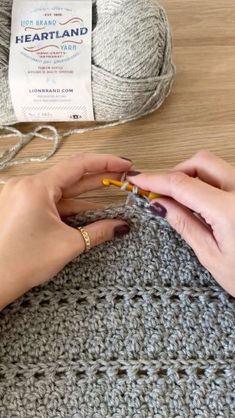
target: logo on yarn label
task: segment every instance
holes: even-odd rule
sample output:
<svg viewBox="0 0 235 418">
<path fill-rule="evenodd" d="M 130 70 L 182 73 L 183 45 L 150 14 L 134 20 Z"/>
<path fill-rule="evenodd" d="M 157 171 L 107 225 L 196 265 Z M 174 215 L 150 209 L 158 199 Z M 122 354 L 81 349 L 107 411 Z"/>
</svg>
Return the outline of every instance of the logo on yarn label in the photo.
<svg viewBox="0 0 235 418">
<path fill-rule="evenodd" d="M 92 0 L 49 0 L 45 1 L 37 0 L 13 0 L 10 55 L 9 70 L 9 82 L 13 107 L 17 118 L 19 122 L 40 121 L 65 121 L 94 120 L 91 81 L 91 50 L 92 28 Z"/>
</svg>

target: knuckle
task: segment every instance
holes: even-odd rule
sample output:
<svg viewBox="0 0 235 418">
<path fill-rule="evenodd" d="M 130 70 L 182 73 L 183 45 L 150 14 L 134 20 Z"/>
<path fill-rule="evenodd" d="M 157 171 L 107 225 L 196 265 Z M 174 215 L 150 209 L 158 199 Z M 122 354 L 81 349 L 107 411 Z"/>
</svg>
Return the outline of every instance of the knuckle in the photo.
<svg viewBox="0 0 235 418">
<path fill-rule="evenodd" d="M 93 235 L 92 240 L 94 245 L 97 245 L 105 241 L 106 241 L 106 237 L 105 230 L 101 228 L 100 228 L 98 229 L 97 229 Z"/>
<path fill-rule="evenodd" d="M 29 177 L 24 177 L 15 182 L 11 188 L 12 191 L 17 199 L 20 198 L 26 198 L 27 196 L 27 201 L 34 201 L 37 195 L 36 191 L 36 187 L 35 183 L 33 179 Z"/>
<path fill-rule="evenodd" d="M 23 177 L 16 179 L 11 179 L 7 182 L 5 186 L 6 188 L 6 193 L 8 193 L 9 197 L 13 198 L 15 202 L 18 202 L 15 204 L 27 206 L 38 203 L 38 195 L 39 197 L 38 189 L 37 185 L 34 179 L 29 176 L 27 177 Z"/>
<path fill-rule="evenodd" d="M 16 184 L 17 189 L 22 193 L 27 193 L 32 191 L 33 183 L 32 179 L 29 177 L 25 177 L 21 179 L 20 179 Z"/>
<path fill-rule="evenodd" d="M 68 162 L 74 162 L 78 160 L 82 163 L 86 158 L 87 154 L 87 152 L 79 152 L 77 153 L 73 156 L 70 157 L 65 160 Z M 63 161 L 62 162 L 63 164 Z"/>
<path fill-rule="evenodd" d="M 87 152 L 81 152 L 77 154 L 77 157 L 82 160 L 86 159 L 88 154 Z"/>
<path fill-rule="evenodd" d="M 216 261 L 214 256 L 213 255 L 213 254 L 208 253 L 207 248 L 206 246 L 206 248 L 204 251 L 200 251 L 200 253 L 197 253 L 197 255 L 198 259 L 201 264 L 202 265 L 209 271 L 214 271 L 216 266 Z"/>
<path fill-rule="evenodd" d="M 13 188 L 19 181 L 19 179 L 17 178 L 12 178 L 8 180 L 7 180 L 5 184 L 5 187 L 9 188 Z"/>
<path fill-rule="evenodd" d="M 177 215 L 174 221 L 174 227 L 177 232 L 182 236 L 184 237 L 186 234 L 188 230 L 188 223 L 186 218 L 185 217 L 181 215 Z"/>
<path fill-rule="evenodd" d="M 202 162 L 203 162 L 209 159 L 210 157 L 211 159 L 212 154 L 209 150 L 203 149 L 201 150 L 200 150 L 196 153 L 195 157 L 197 161 Z"/>
<path fill-rule="evenodd" d="M 169 173 L 168 176 L 169 181 L 170 185 L 174 192 L 174 188 L 176 188 L 180 187 L 186 183 L 188 178 L 186 174 L 182 172 L 172 172 L 174 173 Z"/>
<path fill-rule="evenodd" d="M 213 238 L 210 236 L 205 236 L 203 242 L 203 243 L 199 249 L 198 248 L 197 254 L 196 254 L 200 262 L 208 271 L 212 272 L 216 272 L 221 263 L 221 260 L 219 256 L 220 255 L 215 248 L 213 244 Z"/>
<path fill-rule="evenodd" d="M 14 178 L 10 179 L 6 182 L 6 186 L 7 186 L 13 189 L 20 190 L 24 190 L 30 187 L 30 185 L 32 182 L 33 181 L 29 178 L 31 177 L 22 177 L 20 178 Z"/>
</svg>

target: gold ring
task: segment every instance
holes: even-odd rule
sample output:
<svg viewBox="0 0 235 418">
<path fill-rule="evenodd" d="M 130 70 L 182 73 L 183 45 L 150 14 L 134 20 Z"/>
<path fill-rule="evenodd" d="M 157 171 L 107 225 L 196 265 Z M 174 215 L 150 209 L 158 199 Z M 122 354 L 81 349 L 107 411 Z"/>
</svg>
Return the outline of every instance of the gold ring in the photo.
<svg viewBox="0 0 235 418">
<path fill-rule="evenodd" d="M 88 252 L 91 248 L 91 241 L 88 233 L 84 228 L 80 227 L 76 228 L 78 229 L 82 236 L 85 244 L 85 252 Z"/>
</svg>

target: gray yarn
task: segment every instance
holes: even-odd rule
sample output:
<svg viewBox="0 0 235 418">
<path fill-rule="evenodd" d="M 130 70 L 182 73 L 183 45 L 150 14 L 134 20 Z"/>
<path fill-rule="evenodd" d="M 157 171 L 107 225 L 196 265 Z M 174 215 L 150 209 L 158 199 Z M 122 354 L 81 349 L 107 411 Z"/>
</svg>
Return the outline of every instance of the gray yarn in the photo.
<svg viewBox="0 0 235 418">
<path fill-rule="evenodd" d="M 131 0 L 98 0 L 93 2 L 94 6 L 94 26 L 92 40 L 92 86 L 95 120 L 102 121 L 113 121 L 123 119 L 135 118 L 158 107 L 168 94 L 174 74 L 174 69 L 171 59 L 171 46 L 170 31 L 165 12 L 155 0 L 135 0 L 134 7 Z M 12 0 L 1 0 L 0 23 L 0 123 L 4 125 L 17 122 L 12 106 L 8 82 L 8 68 L 11 22 Z"/>
<path fill-rule="evenodd" d="M 169 25 L 165 11 L 156 0 L 135 0 L 133 5 L 133 0 L 93 0 L 92 66 L 92 91 L 95 120 L 106 122 L 106 126 L 113 126 L 133 120 L 157 110 L 162 104 L 170 92 L 175 74 L 175 67 L 172 61 L 172 50 L 170 30 Z M 11 21 L 12 0 L 2 0 L 0 15 L 0 125 L 4 126 L 13 124 L 17 122 L 12 105 L 8 82 L 8 68 Z M 60 140 L 66 136 L 85 132 L 94 128 L 86 129 L 74 129 L 59 133 Z M 21 139 L 21 150 L 28 141 L 28 135 L 33 137 L 32 133 L 25 135 L 18 131 Z M 1 169 L 9 168 L 8 162 L 1 161 Z M 35 157 L 24 159 L 24 162 L 33 162 Z M 53 152 L 59 147 L 59 140 Z M 22 163 L 21 159 L 13 164 Z M 46 160 L 44 155 L 40 161 Z"/>
<path fill-rule="evenodd" d="M 122 206 L 108 209 L 103 212 L 90 213 L 68 220 L 72 226 L 82 225 L 97 219 L 119 217 L 125 218 L 131 224 L 131 235 L 93 249 L 68 265 L 53 281 L 31 291 L 2 312 L 0 320 L 0 418 L 201 418 L 233 418 L 235 414 L 235 380 L 234 368 L 235 336 L 234 299 L 221 289 L 206 270 L 200 265 L 192 251 L 164 220 L 153 217 L 146 208 L 141 207 L 142 201 L 138 200 L 134 206 Z"/>
</svg>

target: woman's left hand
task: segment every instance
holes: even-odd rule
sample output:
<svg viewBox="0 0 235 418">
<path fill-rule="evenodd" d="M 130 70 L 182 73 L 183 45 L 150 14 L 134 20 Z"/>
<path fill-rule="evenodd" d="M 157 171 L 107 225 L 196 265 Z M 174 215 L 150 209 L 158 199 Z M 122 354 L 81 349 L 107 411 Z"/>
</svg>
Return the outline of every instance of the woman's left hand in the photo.
<svg viewBox="0 0 235 418">
<path fill-rule="evenodd" d="M 43 283 L 54 276 L 68 263 L 84 251 L 85 243 L 80 232 L 64 223 L 62 218 L 90 209 L 97 209 L 96 205 L 74 198 L 85 192 L 95 190 L 102 187 L 102 178 L 109 176 L 113 178 L 119 179 L 122 173 L 130 169 L 132 165 L 130 161 L 110 155 L 80 154 L 36 175 L 12 179 L 4 186 L 0 195 L 0 310 L 31 288 Z M 91 238 L 91 246 L 95 246 L 106 241 L 111 240 L 116 236 L 122 236 L 129 232 L 129 226 L 122 220 L 104 220 L 89 224 L 85 228 Z"/>
</svg>

